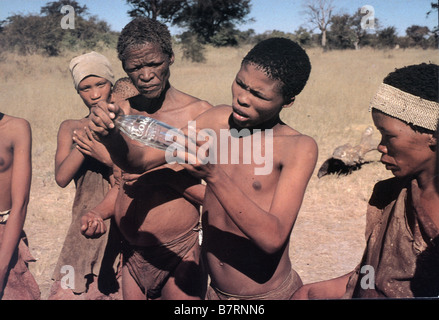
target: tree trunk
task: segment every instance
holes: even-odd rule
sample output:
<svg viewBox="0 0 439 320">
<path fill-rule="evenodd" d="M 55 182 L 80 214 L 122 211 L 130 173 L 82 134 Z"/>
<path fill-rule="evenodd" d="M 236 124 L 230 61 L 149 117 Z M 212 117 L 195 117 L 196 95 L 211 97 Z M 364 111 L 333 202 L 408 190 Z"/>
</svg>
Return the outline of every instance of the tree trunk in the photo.
<svg viewBox="0 0 439 320">
<path fill-rule="evenodd" d="M 322 35 L 321 44 L 324 49 L 326 46 L 326 29 L 325 29 L 323 30 L 322 31 Z"/>
</svg>

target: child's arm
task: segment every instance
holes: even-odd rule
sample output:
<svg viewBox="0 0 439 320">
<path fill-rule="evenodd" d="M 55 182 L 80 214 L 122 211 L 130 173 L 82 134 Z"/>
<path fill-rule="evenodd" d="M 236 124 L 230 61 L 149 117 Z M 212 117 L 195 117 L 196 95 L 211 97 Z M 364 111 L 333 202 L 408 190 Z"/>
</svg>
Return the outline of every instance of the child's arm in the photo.
<svg viewBox="0 0 439 320">
<path fill-rule="evenodd" d="M 113 165 L 109 152 L 103 144 L 95 139 L 90 130 L 88 126 L 86 126 L 81 130 L 75 130 L 73 133 L 73 139 L 77 144 L 76 148 L 82 153 L 91 157 L 95 158 L 95 159 L 109 167 Z"/>
<path fill-rule="evenodd" d="M 84 236 L 92 238 L 96 238 L 106 233 L 106 228 L 104 220 L 108 219 L 114 216 L 116 199 L 119 191 L 119 187 L 114 185 L 108 192 L 103 200 L 94 208 L 81 217 L 81 232 Z"/>
<path fill-rule="evenodd" d="M 21 119 L 14 120 L 14 124 L 11 130 L 14 130 L 16 139 L 13 143 L 13 163 L 11 185 L 12 206 L 3 236 L 0 249 L 0 293 L 2 292 L 6 274 L 11 258 L 20 238 L 26 216 L 30 190 L 32 172 L 31 153 L 32 140 L 31 135 L 31 128 L 29 124 L 26 120 Z"/>
<path fill-rule="evenodd" d="M 73 143 L 72 134 L 73 129 L 70 121 L 64 121 L 61 125 L 58 133 L 57 144 L 57 148 L 55 156 L 55 179 L 58 185 L 63 188 L 67 186 L 73 178 L 79 169 L 82 164 L 84 160 L 84 156 L 77 148 L 72 148 Z"/>
</svg>

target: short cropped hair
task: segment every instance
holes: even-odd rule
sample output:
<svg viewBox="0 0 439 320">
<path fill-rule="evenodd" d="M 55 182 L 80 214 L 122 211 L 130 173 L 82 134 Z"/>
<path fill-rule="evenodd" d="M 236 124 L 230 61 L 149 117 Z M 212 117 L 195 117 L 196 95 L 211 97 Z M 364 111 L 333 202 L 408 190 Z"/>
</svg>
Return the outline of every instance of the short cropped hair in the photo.
<svg viewBox="0 0 439 320">
<path fill-rule="evenodd" d="M 311 64 L 307 53 L 294 41 L 284 38 L 270 38 L 260 42 L 251 49 L 242 61 L 242 64 L 249 63 L 255 66 L 261 70 L 270 78 L 274 80 L 279 80 L 282 84 L 282 93 L 285 99 L 289 99 L 293 98 L 301 92 L 305 86 L 310 74 L 311 68 Z"/>
<path fill-rule="evenodd" d="M 158 44 L 162 50 L 162 52 L 172 58 L 173 53 L 171 36 L 167 26 L 158 21 L 144 17 L 138 17 L 129 22 L 122 30 L 119 37 L 117 46 L 118 56 L 121 61 L 126 61 L 126 53 L 127 49 L 131 49 L 139 47 L 146 44 Z"/>
</svg>

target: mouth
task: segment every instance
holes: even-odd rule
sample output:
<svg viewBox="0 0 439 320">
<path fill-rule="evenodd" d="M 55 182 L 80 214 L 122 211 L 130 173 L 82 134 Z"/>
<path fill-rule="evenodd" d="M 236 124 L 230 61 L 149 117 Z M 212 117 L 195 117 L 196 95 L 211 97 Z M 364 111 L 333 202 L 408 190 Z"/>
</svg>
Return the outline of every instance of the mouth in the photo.
<svg viewBox="0 0 439 320">
<path fill-rule="evenodd" d="M 158 85 L 151 85 L 149 86 L 139 86 L 138 88 L 139 92 L 144 93 L 146 93 L 156 90 L 157 86 Z"/>
<path fill-rule="evenodd" d="M 398 167 L 394 164 L 381 160 L 381 163 L 385 166 L 386 170 L 389 170 L 393 172 L 394 171 L 398 169 Z"/>
<path fill-rule="evenodd" d="M 234 119 L 235 119 L 239 121 L 245 121 L 249 119 L 249 116 L 245 113 L 239 110 L 234 107 L 233 108 L 233 115 Z"/>
</svg>

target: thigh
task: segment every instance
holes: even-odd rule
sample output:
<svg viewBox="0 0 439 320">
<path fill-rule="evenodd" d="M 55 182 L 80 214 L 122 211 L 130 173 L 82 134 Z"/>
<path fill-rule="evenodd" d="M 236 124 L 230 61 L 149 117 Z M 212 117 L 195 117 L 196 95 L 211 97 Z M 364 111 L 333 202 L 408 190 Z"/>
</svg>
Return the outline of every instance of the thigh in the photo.
<svg viewBox="0 0 439 320">
<path fill-rule="evenodd" d="M 127 267 L 124 265 L 122 268 L 122 289 L 123 299 L 126 300 L 145 300 L 146 296 L 135 280 L 130 273 Z"/>
<path fill-rule="evenodd" d="M 207 285 L 207 274 L 204 269 L 200 257 L 200 247 L 197 243 L 191 248 L 171 275 L 162 290 L 161 298 L 165 300 L 199 300 L 203 298 L 205 294 Z"/>
</svg>

